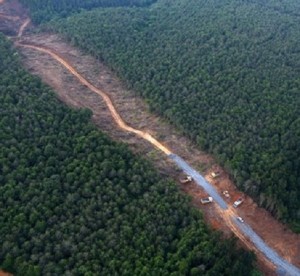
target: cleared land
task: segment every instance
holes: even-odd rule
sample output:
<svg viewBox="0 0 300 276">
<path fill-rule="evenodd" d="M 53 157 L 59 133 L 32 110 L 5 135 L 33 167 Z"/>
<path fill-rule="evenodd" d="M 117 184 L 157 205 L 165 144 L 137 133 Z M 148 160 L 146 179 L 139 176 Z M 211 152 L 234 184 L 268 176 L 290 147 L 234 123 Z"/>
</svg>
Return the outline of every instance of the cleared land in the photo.
<svg viewBox="0 0 300 276">
<path fill-rule="evenodd" d="M 148 108 L 141 109 L 135 105 L 136 106 L 127 106 L 126 110 L 124 110 L 124 103 L 127 101 L 121 96 L 122 101 L 118 104 L 120 101 L 117 96 L 110 95 L 114 104 L 121 115 L 126 121 L 130 121 L 130 123 L 133 127 L 140 128 L 137 126 L 141 124 L 145 126 L 141 127 L 143 130 L 152 134 L 156 137 L 166 137 L 161 139 L 173 152 L 182 152 L 182 154 L 189 162 L 193 163 L 195 167 L 202 167 L 202 171 L 205 171 L 206 166 L 207 178 L 209 178 L 209 173 L 214 169 L 220 170 L 222 173 L 221 177 L 214 181 L 216 187 L 221 193 L 226 187 L 229 192 L 231 196 L 230 200 L 231 204 L 238 196 L 245 196 L 240 193 L 234 191 L 233 184 L 229 180 L 225 172 L 220 169 L 214 162 L 212 158 L 208 158 L 207 156 L 200 153 L 200 151 L 198 156 L 196 149 L 188 149 L 188 145 L 182 145 L 182 143 L 176 143 L 177 141 L 176 137 L 179 136 L 178 133 L 170 136 L 170 138 L 166 139 L 169 135 L 165 131 L 167 130 L 165 126 L 161 126 L 164 134 L 162 135 L 159 131 L 160 126 L 158 125 L 155 132 L 150 130 L 147 126 L 146 122 L 149 121 L 153 122 L 149 113 L 147 118 L 139 116 L 142 114 L 136 114 L 136 120 L 131 121 L 126 119 L 126 117 L 131 115 L 133 110 L 145 110 Z M 246 198 L 245 202 L 239 211 L 243 213 L 242 215 L 249 224 L 257 231 L 261 234 L 261 230 L 260 232 L 259 229 L 266 229 L 265 218 L 269 216 L 272 221 L 269 221 L 267 229 L 271 229 L 269 227 L 280 229 L 280 227 L 274 225 L 274 223 L 278 223 L 273 219 L 272 219 L 268 213 L 263 210 L 256 207 L 249 198 Z M 97 95 L 94 96 L 87 91 L 82 91 L 82 96 L 81 94 L 80 100 L 75 100 L 75 106 L 80 106 L 85 107 L 87 106 L 96 112 L 100 109 L 104 114 L 98 119 L 94 116 L 95 122 L 96 120 L 98 124 L 102 124 L 102 118 L 106 117 L 105 123 L 108 133 L 113 133 L 111 134 L 116 135 L 116 129 L 112 129 L 112 126 L 115 125 L 110 115 L 109 111 L 103 103 L 101 99 L 96 99 Z M 152 152 L 156 157 L 155 161 L 160 168 L 162 170 L 169 174 L 173 171 L 172 175 L 178 179 L 178 173 L 174 167 L 161 153 L 157 151 L 153 151 L 149 145 L 146 145 L 138 138 L 127 133 L 131 140 L 130 144 L 135 147 L 142 142 L 143 146 L 143 153 Z M 98 70 L 95 68 L 84 69 L 80 67 L 86 64 L 91 65 L 90 59 L 88 63 L 80 57 L 77 63 L 74 59 L 74 53 L 75 49 L 71 50 L 64 47 L 63 53 L 64 59 L 69 61 L 74 60 L 75 66 L 79 65 L 78 71 L 81 71 L 80 74 L 87 74 L 86 78 L 91 81 L 94 78 L 89 74 Z M 281 246 L 279 241 L 282 237 L 280 232 L 277 238 L 277 244 L 274 243 L 274 238 L 277 231 L 272 233 L 272 239 L 269 232 L 263 237 L 267 242 L 269 244 L 279 252 L 287 259 L 291 261 L 290 255 L 284 255 L 287 250 L 286 239 L 282 239 Z M 28 49 L 23 51 L 27 56 L 31 56 L 31 58 L 35 59 L 37 64 L 41 66 L 50 62 L 49 58 L 42 54 L 42 55 L 31 51 Z M 65 91 L 61 94 L 63 99 L 71 98 L 72 100 L 69 104 L 74 104 L 74 100 L 78 97 L 74 97 L 74 93 L 69 92 L 69 96 L 67 90 L 68 90 L 64 84 L 69 83 L 73 77 L 71 78 L 70 76 L 66 78 L 69 80 L 61 80 L 60 83 L 64 85 L 61 88 Z M 227 223 L 231 220 L 226 219 L 224 224 L 218 227 L 224 228 L 228 227 L 239 237 L 241 236 L 237 229 L 231 223 Z M 59 47 L 58 45 L 54 45 L 49 42 L 49 37 L 39 37 L 36 42 L 40 41 L 44 41 L 45 45 L 49 46 L 57 52 Z M 216 209 L 209 215 L 211 215 L 210 219 L 213 221 L 218 221 L 218 219 L 215 214 L 218 213 L 220 218 L 224 217 L 224 213 L 220 212 Z M 248 210 L 253 208 L 255 214 L 253 218 L 248 218 Z M 249 248 L 254 249 L 244 237 L 242 239 Z M 123 133 L 120 137 L 116 137 L 116 138 L 126 142 L 127 139 L 125 138 Z M 38 69 L 37 71 L 44 71 L 48 72 L 48 78 L 49 76 L 49 68 L 45 68 L 42 70 Z M 259 216 L 262 224 L 258 228 L 259 223 L 255 222 Z M 295 243 L 298 239 L 297 235 L 290 232 L 291 235 L 294 235 L 294 241 Z M 108 79 L 108 87 L 112 83 L 112 79 L 110 76 Z M 57 75 L 53 72 L 52 81 L 57 79 Z M 205 209 L 211 209 L 212 205 L 211 207 L 204 208 L 205 212 L 208 213 L 210 212 Z M 28 41 L 35 43 L 32 36 Z M 63 70 L 60 74 L 62 76 L 67 75 Z M 195 199 L 199 204 L 200 199 L 199 197 L 195 197 Z M 106 85 L 104 89 L 106 91 L 111 91 Z M 200 161 L 199 156 L 201 157 L 201 155 L 206 157 Z M 75 84 L 71 89 L 73 92 L 77 84 Z M 293 249 L 288 253 L 297 252 L 297 248 L 294 252 Z M 124 89 L 120 88 L 120 95 Z M 33 60 L 27 63 L 32 65 Z M 271 237 L 273 243 L 268 241 Z M 227 181 L 227 186 L 221 185 L 226 183 Z M 159 119 L 157 117 L 157 123 L 159 123 Z M 217 223 L 212 222 L 213 226 Z M 174 142 L 171 144 L 169 146 L 169 142 Z M 251 216 L 254 213 L 250 211 Z M 41 61 L 42 59 L 46 59 L 42 62 Z M 298 256 L 297 253 L 293 256 Z M 210 166 L 214 164 L 213 168 Z M 71 52 L 71 55 L 67 54 Z M 170 133 L 172 133 L 169 127 Z M 188 154 L 186 150 L 190 152 Z M 190 155 L 193 158 L 189 158 Z M 196 155 L 199 158 L 195 158 Z M 223 219 L 219 219 L 220 222 Z M 91 82 L 96 85 L 93 81 Z M 75 83 L 77 81 L 74 79 Z M 107 117 L 109 119 L 107 122 Z M 172 141 L 167 141 L 169 139 Z M 80 64 L 79 60 L 81 60 Z M 87 96 L 86 98 L 84 94 Z M 130 94 L 127 96 L 131 96 Z M 186 192 L 190 193 L 189 191 Z"/>
<path fill-rule="evenodd" d="M 27 36 L 24 39 L 33 43 L 48 47 L 52 49 L 75 67 L 77 71 L 94 85 L 108 92 L 111 99 L 124 120 L 134 127 L 147 132 L 156 137 L 173 151 L 185 158 L 188 162 L 201 171 L 206 173 L 207 179 L 213 170 L 221 170 L 221 177 L 215 180 L 211 180 L 219 191 L 228 190 L 231 197 L 228 201 L 232 202 L 242 194 L 237 191 L 225 172 L 215 164 L 213 158 L 199 151 L 185 138 L 159 118 L 149 113 L 147 107 L 142 100 L 132 96 L 133 92 L 127 91 L 124 87 L 105 66 L 89 56 L 83 54 L 54 35 L 44 34 Z M 76 79 L 68 74 L 66 70 L 47 55 L 28 49 L 23 49 L 24 61 L 29 69 L 39 75 L 55 89 L 61 99 L 70 105 L 77 107 L 87 107 L 93 110 L 95 123 L 117 140 L 125 141 L 137 152 L 145 155 L 152 160 L 163 173 L 171 175 L 177 180 L 181 173 L 176 168 L 163 154 L 153 148 L 146 142 L 129 133 L 124 133 L 114 124 L 109 111 L 101 98 L 87 89 L 83 85 L 79 85 Z M 239 210 L 239 214 L 275 249 L 288 260 L 296 265 L 300 264 L 299 235 L 294 234 L 283 225 L 274 220 L 266 211 L 257 207 L 247 196 L 245 201 Z M 204 206 L 200 205 L 200 198 L 207 195 L 201 189 L 194 184 L 182 185 L 182 189 L 193 197 L 194 204 L 203 210 L 208 221 L 216 228 L 228 234 L 230 233 L 230 225 L 226 224 L 214 205 Z M 272 228 L 272 233 L 268 230 Z"/>
</svg>

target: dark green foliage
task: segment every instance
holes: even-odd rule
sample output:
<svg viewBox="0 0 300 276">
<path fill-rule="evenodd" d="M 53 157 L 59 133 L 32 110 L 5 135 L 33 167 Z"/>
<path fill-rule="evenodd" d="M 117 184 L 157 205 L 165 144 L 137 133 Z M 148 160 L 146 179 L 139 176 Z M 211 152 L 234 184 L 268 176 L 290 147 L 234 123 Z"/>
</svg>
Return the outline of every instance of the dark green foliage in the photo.
<svg viewBox="0 0 300 276">
<path fill-rule="evenodd" d="M 91 114 L 88 110 L 74 111 L 61 104 L 41 81 L 22 70 L 17 60 L 17 55 L 6 40 L 0 35 L 0 189 L 0 261 L 1 267 L 18 275 L 187 275 L 251 275 L 253 255 L 236 249 L 232 240 L 222 241 L 217 234 L 206 227 L 199 212 L 191 207 L 187 198 L 181 195 L 174 184 L 165 179 L 161 179 L 148 162 L 133 155 L 125 145 L 113 142 L 89 123 Z"/>
<path fill-rule="evenodd" d="M 152 109 L 163 115 L 195 141 L 201 148 L 213 153 L 231 174 L 239 187 L 255 198 L 259 205 L 266 208 L 283 221 L 293 223 L 295 231 L 300 225 L 300 63 L 300 17 L 295 14 L 300 12 L 300 4 L 296 1 L 285 1 L 284 6 L 278 1 L 246 1 L 230 0 L 222 1 L 176 0 L 172 1 L 162 0 L 150 9 L 128 9 L 124 8 L 100 10 L 85 13 L 57 22 L 54 28 L 69 37 L 70 41 L 107 63 L 134 89 L 147 99 Z"/>
<path fill-rule="evenodd" d="M 136 6 L 140 7 L 147 6 L 157 1 L 155 0 L 42 0 L 44 1 L 38 0 L 20 0 L 26 7 L 30 8 L 32 20 L 36 23 L 46 22 L 54 18 L 65 17 L 73 13 L 79 12 L 83 10 L 90 10 L 94 8 L 101 7 L 113 7 Z"/>
</svg>

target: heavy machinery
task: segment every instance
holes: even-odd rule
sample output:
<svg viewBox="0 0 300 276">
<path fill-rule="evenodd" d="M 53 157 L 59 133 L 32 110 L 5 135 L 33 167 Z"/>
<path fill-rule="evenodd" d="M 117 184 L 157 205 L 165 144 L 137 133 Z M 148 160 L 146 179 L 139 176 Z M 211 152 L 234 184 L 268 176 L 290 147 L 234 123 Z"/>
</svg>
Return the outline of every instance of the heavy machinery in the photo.
<svg viewBox="0 0 300 276">
<path fill-rule="evenodd" d="M 213 179 L 218 177 L 220 174 L 220 172 L 216 171 L 217 172 L 213 172 L 212 171 L 211 176 Z"/>
<path fill-rule="evenodd" d="M 208 198 L 204 198 L 200 199 L 201 203 L 203 204 L 207 204 L 213 202 L 213 198 L 211 197 L 206 197 Z"/>
<path fill-rule="evenodd" d="M 240 198 L 233 203 L 233 207 L 237 208 L 240 204 L 241 205 L 244 200 L 243 198 Z"/>
<path fill-rule="evenodd" d="M 180 183 L 185 184 L 193 181 L 193 178 L 191 176 L 187 175 L 185 177 L 180 179 Z"/>
</svg>

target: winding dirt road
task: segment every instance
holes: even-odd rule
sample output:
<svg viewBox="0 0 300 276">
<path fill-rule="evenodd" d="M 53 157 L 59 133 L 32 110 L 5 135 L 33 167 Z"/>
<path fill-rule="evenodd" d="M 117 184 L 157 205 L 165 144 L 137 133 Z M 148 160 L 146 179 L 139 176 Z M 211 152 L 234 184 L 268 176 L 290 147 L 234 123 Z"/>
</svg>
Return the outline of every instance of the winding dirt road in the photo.
<svg viewBox="0 0 300 276">
<path fill-rule="evenodd" d="M 131 127 L 122 119 L 109 96 L 103 91 L 99 89 L 92 84 L 88 81 L 81 75 L 77 71 L 73 66 L 69 64 L 66 60 L 52 50 L 45 47 L 30 44 L 23 42 L 16 41 L 16 45 L 22 47 L 42 52 L 49 55 L 57 61 L 62 65 L 74 76 L 84 85 L 96 94 L 100 95 L 106 104 L 113 118 L 116 123 L 122 130 L 133 133 L 146 140 L 163 152 L 169 156 L 173 153 L 165 146 L 148 133 Z M 242 232 L 233 221 L 238 216 L 236 210 L 229 207 L 225 210 L 220 209 L 222 208 L 218 208 L 218 211 L 221 215 L 228 226 L 231 230 L 245 245 L 249 249 L 255 252 L 260 258 L 264 260 L 264 263 L 273 270 L 276 270 L 276 266 L 266 258 Z M 28 24 L 26 21 L 22 26 L 22 32 L 24 29 Z M 20 32 L 20 36 L 23 34 Z"/>
<path fill-rule="evenodd" d="M 92 84 L 88 81 L 81 75 L 77 71 L 74 67 L 69 64 L 65 59 L 51 49 L 37 45 L 34 45 L 27 42 L 22 42 L 16 39 L 16 46 L 18 46 L 38 51 L 49 55 L 63 66 L 84 85 L 92 91 L 102 97 L 109 110 L 111 115 L 118 126 L 120 128 L 125 131 L 133 133 L 143 139 L 147 141 L 167 155 L 171 155 L 173 153 L 169 149 L 148 133 L 134 128 L 128 125 L 122 118 L 119 114 L 109 96 L 103 91 L 99 89 Z M 268 260 L 254 245 L 242 232 L 233 222 L 233 220 L 237 215 L 236 211 L 230 207 L 228 209 L 224 210 L 218 207 L 218 211 L 221 215 L 228 226 L 235 235 L 251 250 L 255 251 L 261 259 L 263 259 L 265 264 L 272 268 L 273 272 L 276 268 L 275 265 Z M 30 23 L 30 19 L 26 19 L 19 29 L 17 36 L 19 38 L 21 38 L 25 29 Z M 0 4 L 5 1 L 0 0 Z"/>
<path fill-rule="evenodd" d="M 74 76 L 84 85 L 94 92 L 102 97 L 106 104 L 113 118 L 119 127 L 125 131 L 133 133 L 146 140 L 165 153 L 165 154 L 170 155 L 172 152 L 168 148 L 161 144 L 161 143 L 148 133 L 140 130 L 135 129 L 126 124 L 117 111 L 114 106 L 110 98 L 106 93 L 101 90 L 97 88 L 89 82 L 76 71 L 70 64 L 57 54 L 51 50 L 44 47 L 28 44 L 20 42 L 16 42 L 16 45 L 23 47 L 32 49 L 48 54 L 64 66 Z M 24 27 L 23 30 L 24 32 Z"/>
</svg>

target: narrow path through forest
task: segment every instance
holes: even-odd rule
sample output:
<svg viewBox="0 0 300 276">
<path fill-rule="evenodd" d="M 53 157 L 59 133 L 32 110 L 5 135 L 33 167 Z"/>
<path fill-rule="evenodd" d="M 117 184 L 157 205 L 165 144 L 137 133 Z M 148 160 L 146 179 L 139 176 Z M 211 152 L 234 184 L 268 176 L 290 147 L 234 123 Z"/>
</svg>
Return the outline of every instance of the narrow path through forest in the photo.
<svg viewBox="0 0 300 276">
<path fill-rule="evenodd" d="M 113 118 L 117 124 L 122 130 L 133 133 L 146 140 L 170 157 L 183 171 L 192 176 L 196 183 L 200 186 L 205 189 L 208 194 L 213 197 L 216 202 L 222 209 L 220 212 L 222 212 L 223 217 L 227 224 L 235 235 L 245 243 L 247 247 L 257 253 L 261 252 L 265 256 L 267 261 L 275 265 L 279 272 L 294 276 L 300 275 L 300 270 L 283 259 L 260 238 L 252 229 L 248 224 L 242 224 L 237 219 L 238 216 L 235 209 L 229 208 L 225 202 L 212 185 L 203 178 L 198 172 L 188 165 L 185 161 L 175 154 L 174 154 L 165 146 L 148 133 L 131 127 L 120 116 L 109 96 L 103 91 L 94 86 L 81 75 L 64 59 L 52 50 L 47 48 L 22 42 L 16 42 L 16 45 L 46 53 L 56 60 L 61 64 L 84 85 L 94 92 L 102 97 L 106 104 Z M 21 37 L 22 33 L 29 22 L 27 21 L 22 25 L 18 36 Z M 248 242 L 247 238 L 251 240 L 253 243 Z"/>
<path fill-rule="evenodd" d="M 20 37 L 22 36 L 25 29 L 30 23 L 31 21 L 28 17 L 20 27 L 19 32 L 18 30 L 18 35 L 16 36 Z"/>
<path fill-rule="evenodd" d="M 280 257 L 279 257 L 277 253 L 265 244 L 250 227 L 249 225 L 241 223 L 237 221 L 237 213 L 235 209 L 227 205 L 211 184 L 195 170 L 188 165 L 185 161 L 175 154 L 169 149 L 148 133 L 134 128 L 130 126 L 122 119 L 109 96 L 104 91 L 97 88 L 88 81 L 73 67 L 63 58 L 52 50 L 48 48 L 16 40 L 16 46 L 22 47 L 38 51 L 49 55 L 61 64 L 84 85 L 92 91 L 102 97 L 118 127 L 125 131 L 133 133 L 141 138 L 146 140 L 164 153 L 171 159 L 185 172 L 192 175 L 198 185 L 205 189 L 207 193 L 211 195 L 221 208 L 218 209 L 227 225 L 238 238 L 243 241 L 246 246 L 251 250 L 255 251 L 260 257 L 264 257 L 266 263 L 274 269 L 276 268 L 285 275 L 300 275 L 300 270 Z M 24 31 L 30 22 L 30 19 L 26 19 L 18 31 L 17 37 L 21 38 Z M 4 1 L 0 0 L 0 4 Z"/>
</svg>

